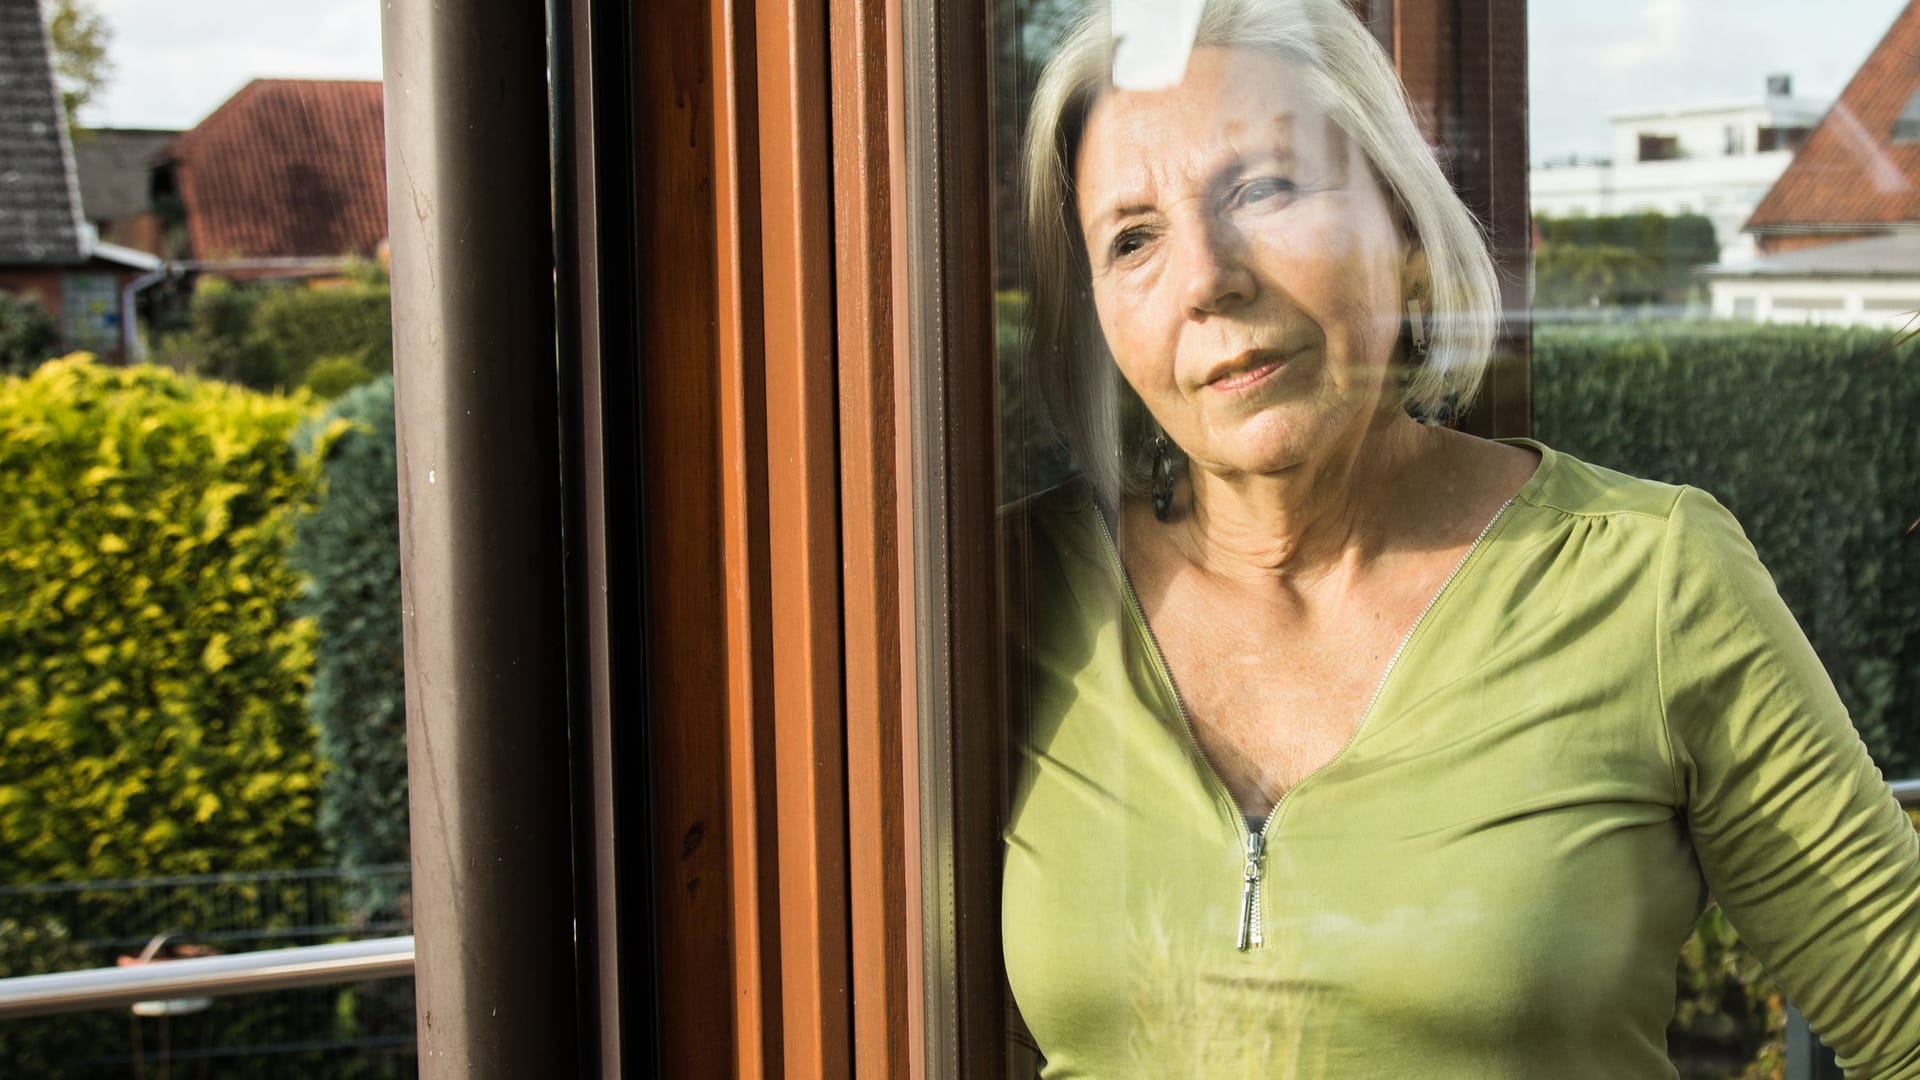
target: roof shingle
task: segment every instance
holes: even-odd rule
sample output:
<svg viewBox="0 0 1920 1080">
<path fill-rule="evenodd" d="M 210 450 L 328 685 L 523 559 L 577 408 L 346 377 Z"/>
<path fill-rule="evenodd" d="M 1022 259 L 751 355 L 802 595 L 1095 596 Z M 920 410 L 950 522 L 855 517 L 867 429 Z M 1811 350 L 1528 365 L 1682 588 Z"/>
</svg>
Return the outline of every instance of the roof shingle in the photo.
<svg viewBox="0 0 1920 1080">
<path fill-rule="evenodd" d="M 51 68 L 47 34 L 37 0 L 0 0 L 0 264 L 40 263 L 73 264 L 85 261 L 76 187 L 64 119 Z"/>
<path fill-rule="evenodd" d="M 380 82 L 262 79 L 251 82 L 191 130 L 174 140 L 171 154 L 195 259 L 371 255 L 387 231 L 382 88 Z"/>
<path fill-rule="evenodd" d="M 83 213 L 88 220 L 117 219 L 145 213 L 151 209 L 150 188 L 152 168 L 180 132 L 172 130 L 123 129 L 101 128 L 81 131 L 74 138 L 73 149 Z"/>
</svg>

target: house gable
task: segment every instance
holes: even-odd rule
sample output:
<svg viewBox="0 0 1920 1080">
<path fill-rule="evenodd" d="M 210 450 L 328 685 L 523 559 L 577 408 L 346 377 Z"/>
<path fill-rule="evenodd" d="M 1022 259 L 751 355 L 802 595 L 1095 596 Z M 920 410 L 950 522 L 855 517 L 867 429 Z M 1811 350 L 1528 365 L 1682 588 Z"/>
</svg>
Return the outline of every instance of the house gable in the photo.
<svg viewBox="0 0 1920 1080">
<path fill-rule="evenodd" d="M 1920 140 L 1911 139 L 1901 120 L 1920 89 L 1920 0 L 1908 4 L 1749 219 L 1747 226 L 1769 251 L 1817 242 L 1870 235 L 1903 223 L 1920 223 Z"/>
</svg>

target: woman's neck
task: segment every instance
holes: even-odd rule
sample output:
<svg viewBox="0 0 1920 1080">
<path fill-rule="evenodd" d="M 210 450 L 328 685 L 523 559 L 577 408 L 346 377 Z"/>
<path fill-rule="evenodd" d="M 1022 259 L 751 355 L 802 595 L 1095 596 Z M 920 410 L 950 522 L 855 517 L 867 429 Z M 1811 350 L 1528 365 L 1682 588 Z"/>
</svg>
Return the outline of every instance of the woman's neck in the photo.
<svg viewBox="0 0 1920 1080">
<path fill-rule="evenodd" d="M 1399 412 L 1383 418 L 1362 437 L 1323 456 L 1276 473 L 1220 475 L 1197 466 L 1190 467 L 1181 516 L 1173 523 L 1171 539 L 1196 566 L 1211 574 L 1251 584 L 1263 582 L 1300 585 L 1373 557 L 1396 540 L 1394 507 L 1405 503 L 1399 496 L 1418 461 L 1437 447 L 1439 435 Z"/>
</svg>

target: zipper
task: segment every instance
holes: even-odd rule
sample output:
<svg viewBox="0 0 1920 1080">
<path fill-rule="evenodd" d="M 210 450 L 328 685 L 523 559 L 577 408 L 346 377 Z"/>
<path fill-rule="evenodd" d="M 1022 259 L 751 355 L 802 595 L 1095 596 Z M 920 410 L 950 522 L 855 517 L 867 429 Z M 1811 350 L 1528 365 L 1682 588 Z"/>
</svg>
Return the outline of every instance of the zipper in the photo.
<svg viewBox="0 0 1920 1080">
<path fill-rule="evenodd" d="M 1243 869 L 1243 885 L 1240 923 L 1235 949 L 1243 952 L 1263 944 L 1263 938 L 1260 913 L 1260 891 L 1265 842 L 1265 824 L 1260 831 L 1249 831 L 1246 840 L 1246 857 Z"/>
<path fill-rule="evenodd" d="M 1172 698 L 1184 730 L 1216 792 L 1231 807 L 1237 833 L 1243 841 L 1242 890 L 1235 950 L 1243 952 L 1264 945 L 1262 891 L 1267 835 L 1289 797 L 1304 784 L 1342 759 L 1363 729 L 1404 652 L 1429 615 L 1516 500 L 1512 496 L 1500 506 L 1412 622 L 1390 658 L 1350 736 L 1334 756 L 1294 783 L 1272 806 L 1258 830 L 1249 829 L 1226 784 L 1199 743 L 1193 724 L 1160 644 L 1118 551 L 1117 543 L 1103 513 L 1095 506 L 1096 518 L 1124 590 L 1151 649 L 1151 656 Z"/>
</svg>

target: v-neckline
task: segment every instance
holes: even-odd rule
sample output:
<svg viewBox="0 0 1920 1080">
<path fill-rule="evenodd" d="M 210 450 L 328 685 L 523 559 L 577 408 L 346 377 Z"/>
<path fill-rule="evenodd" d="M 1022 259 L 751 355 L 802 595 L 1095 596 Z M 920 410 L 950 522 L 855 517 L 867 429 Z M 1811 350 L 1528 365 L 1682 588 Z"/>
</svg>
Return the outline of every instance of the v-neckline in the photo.
<svg viewBox="0 0 1920 1080">
<path fill-rule="evenodd" d="M 1493 440 L 1534 450 L 1540 457 L 1533 473 L 1491 516 L 1410 625 L 1385 666 L 1352 732 L 1336 753 L 1287 787 L 1261 817 L 1263 824 L 1257 835 L 1265 836 L 1295 792 L 1342 761 L 1362 737 L 1377 706 L 1385 696 L 1401 660 L 1480 553 L 1516 503 L 1526 501 L 1542 483 L 1556 454 L 1549 448 L 1527 437 Z M 1118 547 L 1116 532 L 1098 498 L 1091 501 L 1105 542 L 1110 566 L 1128 600 L 1136 640 L 1145 647 L 1161 689 L 1174 704 L 1190 750 L 1201 764 L 1216 798 L 1223 801 L 1248 835 L 1253 835 L 1247 816 L 1198 738 L 1189 711 Z"/>
</svg>

